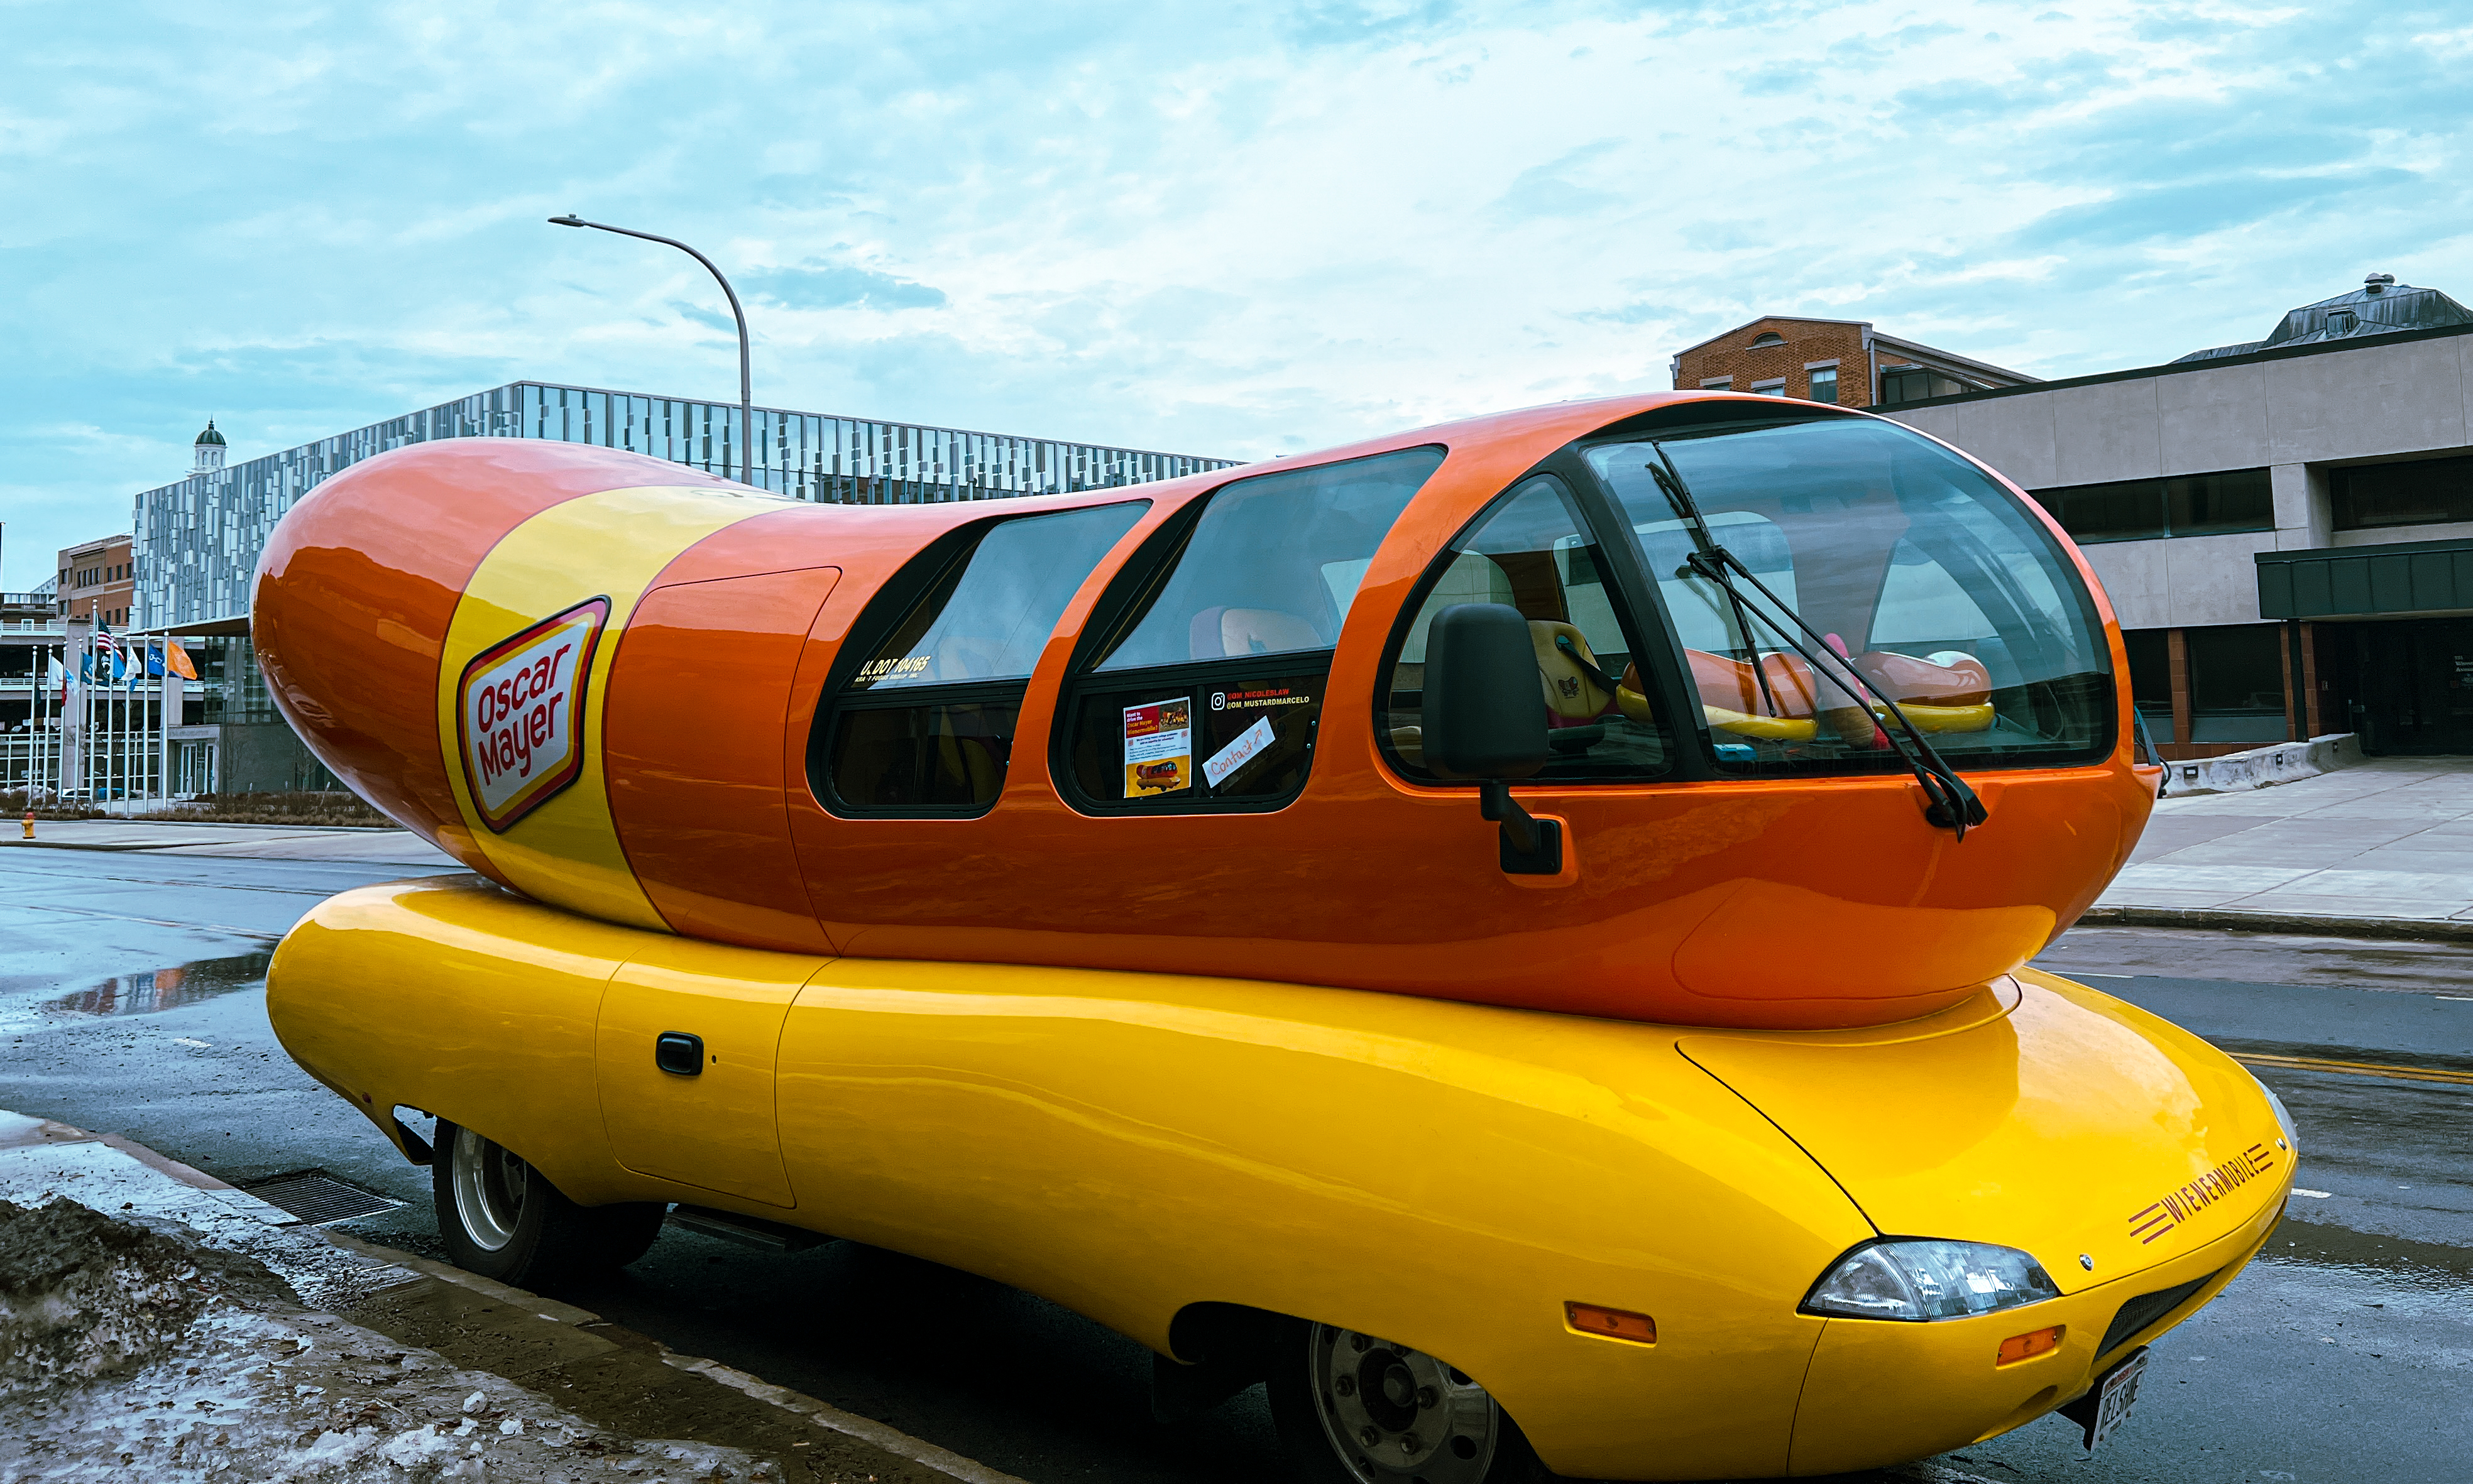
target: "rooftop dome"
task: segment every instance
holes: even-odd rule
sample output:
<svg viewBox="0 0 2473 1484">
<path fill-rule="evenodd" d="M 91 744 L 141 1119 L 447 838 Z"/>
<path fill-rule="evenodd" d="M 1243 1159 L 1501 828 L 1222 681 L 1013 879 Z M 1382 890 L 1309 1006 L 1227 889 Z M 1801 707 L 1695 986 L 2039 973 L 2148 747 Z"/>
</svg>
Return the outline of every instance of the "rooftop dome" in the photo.
<svg viewBox="0 0 2473 1484">
<path fill-rule="evenodd" d="M 2391 274 L 2376 273 L 2368 275 L 2362 289 L 2289 311 L 2266 340 L 2213 347 L 2180 356 L 2173 365 L 2230 356 L 2269 348 L 2412 330 L 2473 324 L 2473 313 L 2438 290 L 2398 284 Z"/>
<path fill-rule="evenodd" d="M 195 445 L 224 446 L 228 441 L 215 429 L 213 421 L 210 419 L 206 428 L 197 436 L 194 442 Z"/>
</svg>

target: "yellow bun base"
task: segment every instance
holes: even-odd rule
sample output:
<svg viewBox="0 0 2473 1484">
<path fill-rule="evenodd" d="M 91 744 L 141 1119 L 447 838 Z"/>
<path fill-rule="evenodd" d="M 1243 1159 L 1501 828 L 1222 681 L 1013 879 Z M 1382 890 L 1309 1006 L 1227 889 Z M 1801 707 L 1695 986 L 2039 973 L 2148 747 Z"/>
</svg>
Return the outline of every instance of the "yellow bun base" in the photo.
<svg viewBox="0 0 2473 1484">
<path fill-rule="evenodd" d="M 1900 709 L 1918 730 L 1929 732 L 1972 732 L 1987 730 L 1995 718 L 1995 707 L 1989 703 L 1961 706 L 1940 706 L 1901 703 Z M 1876 707 L 1876 713 L 1885 719 L 1886 707 Z"/>
<path fill-rule="evenodd" d="M 1816 733 L 1816 724 L 1810 718 L 1787 718 L 1753 715 L 1705 704 L 1703 709 L 1709 725 L 1719 730 L 1741 735 L 1771 740 L 1800 742 L 1813 740 Z"/>
</svg>

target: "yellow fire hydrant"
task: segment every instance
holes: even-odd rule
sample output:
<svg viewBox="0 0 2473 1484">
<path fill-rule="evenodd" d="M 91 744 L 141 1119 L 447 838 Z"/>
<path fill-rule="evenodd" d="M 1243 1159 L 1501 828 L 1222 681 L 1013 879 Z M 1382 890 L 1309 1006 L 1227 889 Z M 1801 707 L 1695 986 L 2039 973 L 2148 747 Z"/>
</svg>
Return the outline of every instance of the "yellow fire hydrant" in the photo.
<svg viewBox="0 0 2473 1484">
<path fill-rule="evenodd" d="M 31 807 L 24 816 L 23 825 L 23 839 L 31 841 L 36 839 L 35 821 L 35 815 Z"/>
</svg>

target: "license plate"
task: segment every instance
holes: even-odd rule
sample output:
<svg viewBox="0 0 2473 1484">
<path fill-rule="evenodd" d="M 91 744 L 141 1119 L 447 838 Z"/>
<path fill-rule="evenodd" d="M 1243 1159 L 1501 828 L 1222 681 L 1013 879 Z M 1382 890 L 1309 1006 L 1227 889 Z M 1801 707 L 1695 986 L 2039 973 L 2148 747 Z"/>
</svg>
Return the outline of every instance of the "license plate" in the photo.
<svg viewBox="0 0 2473 1484">
<path fill-rule="evenodd" d="M 2148 1364 L 2148 1352 L 2141 1350 L 2106 1375 L 2098 1387 L 2098 1401 L 2093 1422 L 2089 1424 L 2085 1446 L 2090 1452 L 2100 1448 L 2112 1432 L 2128 1420 L 2135 1402 L 2139 1381 Z"/>
</svg>

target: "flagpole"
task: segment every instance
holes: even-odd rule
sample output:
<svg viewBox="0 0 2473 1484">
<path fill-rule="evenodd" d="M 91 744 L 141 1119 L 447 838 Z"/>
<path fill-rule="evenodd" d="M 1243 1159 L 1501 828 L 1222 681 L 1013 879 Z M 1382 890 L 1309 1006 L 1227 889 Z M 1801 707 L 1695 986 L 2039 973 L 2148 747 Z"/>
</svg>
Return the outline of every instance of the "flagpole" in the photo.
<svg viewBox="0 0 2473 1484">
<path fill-rule="evenodd" d="M 163 641 L 163 666 L 157 688 L 158 730 L 159 737 L 156 765 L 158 772 L 156 799 L 167 806 L 171 801 L 172 758 L 170 732 L 172 726 L 171 719 L 178 678 L 170 662 L 168 634 Z"/>
</svg>

